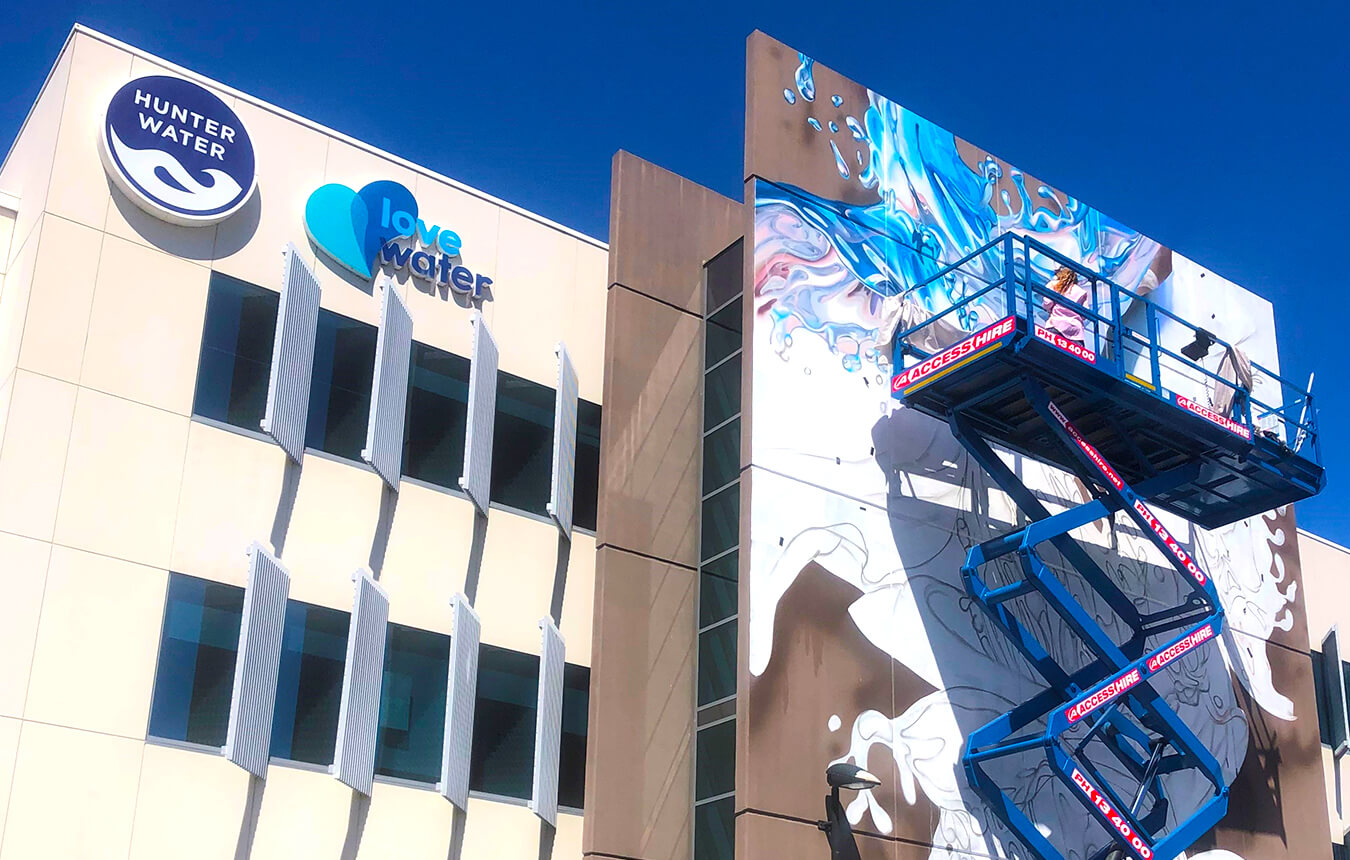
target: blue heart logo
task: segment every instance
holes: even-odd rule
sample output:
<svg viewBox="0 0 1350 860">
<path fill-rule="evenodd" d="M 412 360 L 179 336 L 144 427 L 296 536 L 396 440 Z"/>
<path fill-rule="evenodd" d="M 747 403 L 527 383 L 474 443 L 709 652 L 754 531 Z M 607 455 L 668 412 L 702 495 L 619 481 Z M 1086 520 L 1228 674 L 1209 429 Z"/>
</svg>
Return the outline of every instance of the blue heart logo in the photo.
<svg viewBox="0 0 1350 860">
<path fill-rule="evenodd" d="M 393 213 L 405 213 L 410 222 L 415 224 L 418 213 L 417 202 L 410 191 L 395 181 L 381 180 L 365 185 L 359 192 L 339 183 L 326 184 L 315 190 L 306 201 L 304 219 L 307 233 L 314 244 L 339 265 L 357 275 L 368 278 L 372 276 L 377 256 L 385 243 L 400 233 L 392 224 Z"/>
</svg>

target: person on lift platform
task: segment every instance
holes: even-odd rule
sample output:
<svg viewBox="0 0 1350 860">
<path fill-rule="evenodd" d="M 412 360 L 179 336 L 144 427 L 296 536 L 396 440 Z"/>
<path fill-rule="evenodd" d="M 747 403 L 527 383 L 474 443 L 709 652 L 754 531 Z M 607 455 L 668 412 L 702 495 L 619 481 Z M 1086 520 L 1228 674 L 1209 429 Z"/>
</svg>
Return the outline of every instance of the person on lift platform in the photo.
<svg viewBox="0 0 1350 860">
<path fill-rule="evenodd" d="M 1046 296 L 1042 302 L 1043 309 L 1049 313 L 1045 328 L 1068 339 L 1086 345 L 1083 316 L 1070 305 L 1055 301 L 1054 297 Z M 1080 283 L 1078 275 L 1067 266 L 1061 266 L 1054 273 L 1047 285 L 1052 290 L 1077 305 L 1084 305 L 1089 296 L 1088 290 Z"/>
</svg>

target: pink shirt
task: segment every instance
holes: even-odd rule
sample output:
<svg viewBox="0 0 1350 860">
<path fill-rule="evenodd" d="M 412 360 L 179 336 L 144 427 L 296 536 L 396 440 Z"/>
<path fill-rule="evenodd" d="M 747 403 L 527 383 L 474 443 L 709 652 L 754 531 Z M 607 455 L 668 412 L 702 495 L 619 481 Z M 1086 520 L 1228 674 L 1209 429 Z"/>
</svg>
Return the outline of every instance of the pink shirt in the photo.
<svg viewBox="0 0 1350 860">
<path fill-rule="evenodd" d="M 1050 312 L 1045 327 L 1071 340 L 1083 342 L 1085 337 L 1083 316 L 1071 306 L 1060 303 L 1048 296 L 1043 299 L 1043 308 Z M 1084 305 L 1089 296 L 1088 290 L 1076 282 L 1068 287 L 1063 296 L 1070 301 Z"/>
</svg>

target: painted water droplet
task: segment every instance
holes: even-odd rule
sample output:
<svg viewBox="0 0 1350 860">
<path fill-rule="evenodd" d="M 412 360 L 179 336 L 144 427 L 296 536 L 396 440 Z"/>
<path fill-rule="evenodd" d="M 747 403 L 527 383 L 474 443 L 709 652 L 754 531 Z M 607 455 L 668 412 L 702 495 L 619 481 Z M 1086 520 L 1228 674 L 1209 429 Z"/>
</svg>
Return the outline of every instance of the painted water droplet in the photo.
<svg viewBox="0 0 1350 860">
<path fill-rule="evenodd" d="M 786 102 L 790 105 L 795 104 L 796 100 L 796 94 L 790 89 L 784 88 L 783 95 Z"/>
<path fill-rule="evenodd" d="M 828 125 L 832 133 L 837 133 L 839 129 L 837 125 L 834 121 L 830 121 Z"/>
<path fill-rule="evenodd" d="M 855 152 L 857 162 L 859 167 L 861 167 L 864 165 L 863 156 L 860 150 Z"/>
<path fill-rule="evenodd" d="M 830 732 L 838 731 L 841 727 L 842 723 L 841 719 L 837 714 L 833 714 L 829 718 L 827 725 Z"/>
<path fill-rule="evenodd" d="M 847 179 L 851 176 L 848 166 L 835 142 L 831 139 L 830 146 L 834 153 L 837 169 L 842 178 Z"/>
<path fill-rule="evenodd" d="M 837 107 L 841 106 L 843 102 L 843 98 L 837 94 L 833 95 L 831 100 L 833 104 Z"/>
<path fill-rule="evenodd" d="M 820 131 L 823 129 L 819 121 L 813 117 L 809 117 L 807 120 L 808 124 L 812 126 L 815 130 Z"/>
<path fill-rule="evenodd" d="M 815 87 L 813 75 L 814 60 L 799 53 L 800 64 L 795 75 L 795 80 L 798 90 L 806 101 L 814 101 L 815 95 Z"/>
<path fill-rule="evenodd" d="M 859 357 L 855 354 L 850 353 L 843 356 L 842 361 L 842 365 L 846 371 L 853 372 L 861 368 L 862 363 Z"/>
<path fill-rule="evenodd" d="M 852 116 L 848 116 L 845 120 L 846 125 L 850 130 L 855 140 L 861 141 L 865 139 L 865 133 L 859 121 Z"/>
</svg>

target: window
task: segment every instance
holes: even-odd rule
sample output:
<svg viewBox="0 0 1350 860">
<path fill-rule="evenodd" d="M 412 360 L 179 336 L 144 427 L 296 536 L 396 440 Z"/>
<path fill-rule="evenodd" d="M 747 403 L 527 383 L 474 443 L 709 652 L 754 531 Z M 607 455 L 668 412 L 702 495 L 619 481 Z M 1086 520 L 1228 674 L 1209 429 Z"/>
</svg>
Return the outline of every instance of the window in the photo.
<svg viewBox="0 0 1350 860">
<path fill-rule="evenodd" d="M 537 656 L 484 644 L 480 648 L 469 786 L 474 791 L 526 800 L 532 797 L 539 661 Z M 559 768 L 559 806 L 580 809 L 584 801 L 585 767 L 590 670 L 568 663 L 564 668 L 564 689 L 561 746 Z"/>
<path fill-rule="evenodd" d="M 490 501 L 546 517 L 552 479 L 552 453 L 556 397 L 554 389 L 504 372 L 499 372 Z M 591 530 L 595 529 L 598 492 L 599 448 L 601 406 L 582 399 L 578 403 L 577 455 L 574 494 L 574 525 Z"/>
<path fill-rule="evenodd" d="M 735 710 L 738 623 L 739 505 L 742 318 L 742 245 L 739 240 L 705 265 L 705 326 L 700 541 L 695 767 L 694 855 L 702 860 L 729 860 L 734 854 Z"/>
<path fill-rule="evenodd" d="M 378 329 L 321 308 L 318 320 L 306 437 L 306 446 L 352 460 L 359 460 L 366 439 Z"/>
<path fill-rule="evenodd" d="M 457 489 L 463 469 L 470 362 L 467 358 L 414 341 L 411 365 L 403 470 L 406 476 L 444 487 Z"/>
<path fill-rule="evenodd" d="M 470 773 L 470 789 L 486 793 L 528 800 L 532 795 L 532 788 L 539 657 L 489 645 L 482 645 L 480 649 Z"/>
<path fill-rule="evenodd" d="M 244 596 L 244 589 L 175 573 L 170 574 L 148 733 L 153 737 L 220 747 L 225 745 Z"/>
<path fill-rule="evenodd" d="M 291 601 L 287 604 L 270 751 L 272 757 L 327 766 L 333 763 L 350 614 L 338 610 Z"/>
<path fill-rule="evenodd" d="M 446 700 L 449 653 L 449 636 L 390 623 L 388 627 L 380 711 L 376 766 L 376 774 L 435 784 L 440 776 Z"/>
<path fill-rule="evenodd" d="M 195 415 L 258 432 L 265 412 L 279 299 L 279 294 L 216 272 L 211 272 L 193 410 Z"/>
<path fill-rule="evenodd" d="M 581 810 L 584 803 L 589 697 L 590 669 L 567 663 L 564 670 L 564 684 L 558 802 L 560 806 Z"/>
</svg>

